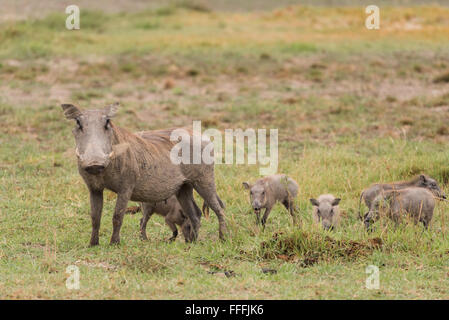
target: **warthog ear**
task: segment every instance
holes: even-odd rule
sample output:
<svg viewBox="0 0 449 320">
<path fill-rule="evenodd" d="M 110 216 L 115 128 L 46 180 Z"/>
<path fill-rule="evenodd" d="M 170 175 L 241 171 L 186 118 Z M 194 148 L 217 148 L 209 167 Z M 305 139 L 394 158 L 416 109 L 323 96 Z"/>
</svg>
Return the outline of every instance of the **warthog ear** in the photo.
<svg viewBox="0 0 449 320">
<path fill-rule="evenodd" d="M 333 200 L 332 205 L 333 206 L 337 206 L 341 200 L 341 198 L 337 198 Z"/>
<path fill-rule="evenodd" d="M 251 185 L 247 182 L 243 182 L 242 184 L 245 189 L 250 189 L 251 187 Z"/>
<path fill-rule="evenodd" d="M 316 199 L 312 198 L 311 197 L 310 201 L 313 206 L 317 206 L 318 208 L 319 204 L 319 203 Z"/>
<path fill-rule="evenodd" d="M 114 103 L 105 107 L 104 110 L 105 115 L 109 118 L 111 118 L 115 116 L 118 110 L 120 104 L 117 102 Z"/>
<path fill-rule="evenodd" d="M 67 119 L 74 119 L 78 118 L 82 114 L 81 110 L 77 107 L 71 104 L 62 104 L 61 106 L 64 111 L 64 114 Z"/>
<path fill-rule="evenodd" d="M 426 182 L 427 179 L 425 175 L 423 174 L 422 173 L 419 177 L 422 182 Z"/>
</svg>

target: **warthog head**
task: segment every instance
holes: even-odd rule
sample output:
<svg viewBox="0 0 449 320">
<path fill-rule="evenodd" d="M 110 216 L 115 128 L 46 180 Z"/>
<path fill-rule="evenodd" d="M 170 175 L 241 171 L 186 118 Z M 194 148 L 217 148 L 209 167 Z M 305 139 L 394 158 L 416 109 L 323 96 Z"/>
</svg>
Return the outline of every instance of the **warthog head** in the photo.
<svg viewBox="0 0 449 320">
<path fill-rule="evenodd" d="M 428 176 L 421 174 L 419 177 L 418 181 L 417 186 L 429 189 L 436 197 L 446 199 L 446 195 L 440 188 L 436 180 L 433 179 Z"/>
<path fill-rule="evenodd" d="M 328 230 L 332 230 L 334 226 L 334 218 L 335 212 L 334 207 L 338 205 L 341 199 L 339 198 L 335 198 L 332 202 L 328 201 L 319 201 L 313 198 L 309 200 L 312 204 L 312 205 L 316 207 L 316 213 L 324 229 Z"/>
<path fill-rule="evenodd" d="M 113 134 L 112 126 L 109 120 L 116 114 L 118 107 L 118 102 L 99 110 L 82 110 L 75 106 L 70 104 L 63 104 L 62 108 L 67 119 L 75 120 L 76 126 L 72 131 L 74 135 L 76 143 L 76 154 L 80 167 L 88 173 L 94 175 L 102 173 L 109 164 L 114 154 L 112 142 Z"/>
<path fill-rule="evenodd" d="M 266 207 L 267 199 L 266 189 L 264 184 L 262 183 L 257 183 L 253 185 L 251 185 L 247 182 L 243 182 L 243 185 L 246 189 L 250 190 L 250 198 L 251 204 L 256 214 L 259 214 L 261 209 Z"/>
<path fill-rule="evenodd" d="M 389 209 L 390 205 L 389 200 L 389 196 L 383 195 L 379 195 L 379 197 L 378 195 L 372 204 L 371 203 L 371 208 L 364 214 L 363 219 L 363 220 L 366 230 L 370 232 L 373 231 L 373 223 L 375 223 L 380 218 L 381 212 L 385 213 Z"/>
<path fill-rule="evenodd" d="M 374 212 L 369 211 L 365 213 L 363 217 L 363 222 L 367 231 L 372 231 L 371 226 L 373 222 L 377 219 L 379 214 L 378 214 L 377 210 L 376 212 Z"/>
</svg>

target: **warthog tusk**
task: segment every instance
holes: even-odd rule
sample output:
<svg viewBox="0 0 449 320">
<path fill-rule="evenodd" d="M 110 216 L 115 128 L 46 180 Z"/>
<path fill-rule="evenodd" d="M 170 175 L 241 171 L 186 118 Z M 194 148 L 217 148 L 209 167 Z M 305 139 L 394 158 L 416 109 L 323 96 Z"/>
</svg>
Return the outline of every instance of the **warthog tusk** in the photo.
<svg viewBox="0 0 449 320">
<path fill-rule="evenodd" d="M 79 153 L 78 148 L 76 148 L 75 151 L 76 156 L 79 158 L 81 158 L 80 154 Z"/>
<path fill-rule="evenodd" d="M 109 154 L 109 158 L 111 158 L 111 159 L 115 156 L 115 152 L 113 151 Z"/>
</svg>

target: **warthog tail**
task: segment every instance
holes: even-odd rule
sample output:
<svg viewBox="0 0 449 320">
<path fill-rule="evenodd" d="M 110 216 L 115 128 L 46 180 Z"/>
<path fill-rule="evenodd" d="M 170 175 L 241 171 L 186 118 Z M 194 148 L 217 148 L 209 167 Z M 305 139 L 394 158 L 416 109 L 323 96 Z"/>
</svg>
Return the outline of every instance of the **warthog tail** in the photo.
<svg viewBox="0 0 449 320">
<path fill-rule="evenodd" d="M 131 206 L 133 207 L 128 207 L 125 212 L 125 214 L 135 214 L 140 211 L 141 211 L 141 207 L 139 206 Z"/>
<path fill-rule="evenodd" d="M 209 207 L 206 202 L 207 201 L 204 201 L 202 209 L 202 212 L 206 219 L 210 218 L 209 217 Z M 224 209 L 225 209 L 225 206 L 221 199 L 220 199 L 217 194 L 217 201 L 218 201 L 221 208 Z"/>
<path fill-rule="evenodd" d="M 209 208 L 207 204 L 206 205 L 206 201 L 204 201 L 203 204 L 202 208 L 202 212 L 205 218 L 208 219 L 209 217 Z"/>
</svg>

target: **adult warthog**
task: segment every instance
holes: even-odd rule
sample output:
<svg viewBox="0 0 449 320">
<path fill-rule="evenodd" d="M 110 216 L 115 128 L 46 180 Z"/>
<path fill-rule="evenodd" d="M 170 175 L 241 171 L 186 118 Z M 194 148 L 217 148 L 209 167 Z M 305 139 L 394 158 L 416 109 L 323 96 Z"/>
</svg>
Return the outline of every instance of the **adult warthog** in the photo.
<svg viewBox="0 0 449 320">
<path fill-rule="evenodd" d="M 120 243 L 120 230 L 128 201 L 145 202 L 156 202 L 163 201 L 175 194 L 184 211 L 189 218 L 192 226 L 191 231 L 190 242 L 196 240 L 200 224 L 201 211 L 194 202 L 193 189 L 195 189 L 217 215 L 219 223 L 219 239 L 224 239 L 226 231 L 226 226 L 223 207 L 217 194 L 214 178 L 214 163 L 206 164 L 202 161 L 198 164 L 176 164 L 171 161 L 170 151 L 177 142 L 169 139 L 174 129 L 143 132 L 136 134 L 114 125 L 111 120 L 118 110 L 118 102 L 98 110 L 83 110 L 71 104 L 62 104 L 66 118 L 76 121 L 76 126 L 73 131 L 76 143 L 76 153 L 78 160 L 78 169 L 90 192 L 91 213 L 92 223 L 91 246 L 99 245 L 99 232 L 103 203 L 103 192 L 105 188 L 117 193 L 117 199 L 113 219 L 113 232 L 109 243 L 114 244 Z M 209 141 L 201 141 L 201 151 L 208 146 L 210 151 Z M 190 145 L 193 149 L 193 137 L 191 136 Z"/>
</svg>

